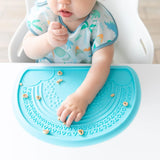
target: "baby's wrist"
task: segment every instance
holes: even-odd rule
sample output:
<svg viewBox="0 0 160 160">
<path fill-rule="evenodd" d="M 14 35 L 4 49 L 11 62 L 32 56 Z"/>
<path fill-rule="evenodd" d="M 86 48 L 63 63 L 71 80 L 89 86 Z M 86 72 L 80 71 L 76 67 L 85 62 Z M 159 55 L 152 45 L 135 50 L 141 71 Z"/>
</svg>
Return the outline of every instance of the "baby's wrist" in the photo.
<svg viewBox="0 0 160 160">
<path fill-rule="evenodd" d="M 46 33 L 46 38 L 49 49 L 50 47 L 52 51 L 53 50 L 57 47 L 52 43 L 50 41 L 49 36 L 49 32 Z"/>
<path fill-rule="evenodd" d="M 77 89 L 75 93 L 76 94 L 83 99 L 86 103 L 88 105 L 91 103 L 89 97 L 88 95 L 87 97 L 87 94 L 78 89 Z"/>
</svg>

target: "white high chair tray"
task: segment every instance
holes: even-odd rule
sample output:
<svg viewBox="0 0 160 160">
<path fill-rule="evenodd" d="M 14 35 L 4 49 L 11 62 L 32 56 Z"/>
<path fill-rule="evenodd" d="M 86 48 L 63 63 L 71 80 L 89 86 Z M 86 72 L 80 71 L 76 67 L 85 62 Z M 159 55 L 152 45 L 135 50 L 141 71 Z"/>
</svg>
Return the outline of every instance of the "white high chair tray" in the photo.
<svg viewBox="0 0 160 160">
<path fill-rule="evenodd" d="M 0 123 L 1 128 L 0 137 L 0 144 L 1 150 L 0 159 L 21 160 L 42 160 L 46 159 L 71 160 L 82 160 L 90 159 L 95 160 L 99 159 L 104 160 L 108 159 L 113 160 L 121 159 L 126 160 L 139 160 L 143 159 L 148 160 L 152 159 L 156 160 L 160 159 L 159 149 L 160 139 L 160 103 L 159 99 L 160 91 L 160 65 L 128 65 L 131 67 L 137 72 L 141 85 L 142 96 L 141 99 L 141 104 L 137 115 L 129 127 L 124 131 L 115 137 L 105 142 L 90 146 L 84 147 L 71 148 L 61 147 L 44 142 L 37 139 L 26 132 L 19 124 L 14 115 L 12 105 L 12 94 L 13 88 L 17 79 L 17 75 L 23 70 L 31 66 L 31 64 L 6 64 L 1 63 L 0 66 L 1 79 L 0 80 L 0 92 L 1 102 Z M 37 66 L 42 64 L 32 64 L 32 65 Z"/>
</svg>

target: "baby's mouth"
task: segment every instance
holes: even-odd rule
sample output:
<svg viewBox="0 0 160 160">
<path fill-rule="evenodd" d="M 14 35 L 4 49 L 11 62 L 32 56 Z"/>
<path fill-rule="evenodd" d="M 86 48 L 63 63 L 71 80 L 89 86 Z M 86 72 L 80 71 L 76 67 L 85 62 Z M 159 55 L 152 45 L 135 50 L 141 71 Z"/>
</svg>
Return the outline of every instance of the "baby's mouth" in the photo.
<svg viewBox="0 0 160 160">
<path fill-rule="evenodd" d="M 59 12 L 62 17 L 69 17 L 73 14 L 72 13 L 66 10 L 60 10 Z"/>
</svg>

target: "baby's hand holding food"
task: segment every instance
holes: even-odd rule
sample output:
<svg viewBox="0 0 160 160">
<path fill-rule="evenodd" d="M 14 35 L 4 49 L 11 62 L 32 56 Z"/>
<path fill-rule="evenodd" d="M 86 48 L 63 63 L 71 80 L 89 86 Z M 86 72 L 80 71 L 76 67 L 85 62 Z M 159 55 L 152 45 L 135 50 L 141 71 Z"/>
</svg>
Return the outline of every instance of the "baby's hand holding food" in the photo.
<svg viewBox="0 0 160 160">
<path fill-rule="evenodd" d="M 66 28 L 61 24 L 58 22 L 51 22 L 48 29 L 48 35 L 47 39 L 49 44 L 54 48 L 61 46 L 67 43 L 68 37 L 68 32 Z"/>
<path fill-rule="evenodd" d="M 57 112 L 57 115 L 61 118 L 59 119 L 63 122 L 66 122 L 66 126 L 69 127 L 73 121 L 74 121 L 78 122 L 82 117 L 84 115 L 88 105 L 88 103 L 86 99 L 86 98 L 75 92 L 75 93 L 72 94 L 67 97 L 65 101 L 63 101 L 60 107 Z M 68 118 L 66 117 L 68 116 Z M 67 118 L 67 121 L 66 119 Z"/>
</svg>

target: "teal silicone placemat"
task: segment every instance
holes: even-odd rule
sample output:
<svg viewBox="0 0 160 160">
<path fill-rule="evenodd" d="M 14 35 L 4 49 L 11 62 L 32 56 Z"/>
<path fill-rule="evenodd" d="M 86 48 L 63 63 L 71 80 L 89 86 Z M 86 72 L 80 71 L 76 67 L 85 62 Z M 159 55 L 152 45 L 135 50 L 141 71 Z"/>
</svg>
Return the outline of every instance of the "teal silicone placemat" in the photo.
<svg viewBox="0 0 160 160">
<path fill-rule="evenodd" d="M 62 122 L 58 120 L 57 114 L 57 110 L 63 100 L 77 89 L 83 81 L 90 67 L 84 66 L 62 66 L 51 66 L 46 67 L 32 67 L 26 70 L 21 76 L 16 86 L 16 96 L 14 99 L 14 109 L 17 119 L 30 134 L 44 141 L 54 144 L 64 146 L 82 146 L 94 144 L 107 140 L 118 134 L 126 128 L 131 122 L 135 116 L 139 108 L 141 95 L 140 84 L 137 75 L 134 70 L 126 66 L 112 66 L 107 80 L 105 84 L 91 104 L 89 105 L 85 114 L 79 122 L 73 122 L 70 128 L 65 126 Z M 81 129 L 85 132 L 82 136 L 77 132 Z M 42 130 L 48 130 L 49 134 L 44 134 Z M 60 79 L 64 80 L 59 83 L 56 82 Z M 64 74 L 58 75 L 59 70 Z M 38 95 L 41 99 L 36 99 Z"/>
</svg>

